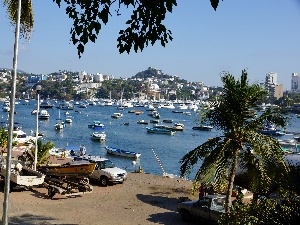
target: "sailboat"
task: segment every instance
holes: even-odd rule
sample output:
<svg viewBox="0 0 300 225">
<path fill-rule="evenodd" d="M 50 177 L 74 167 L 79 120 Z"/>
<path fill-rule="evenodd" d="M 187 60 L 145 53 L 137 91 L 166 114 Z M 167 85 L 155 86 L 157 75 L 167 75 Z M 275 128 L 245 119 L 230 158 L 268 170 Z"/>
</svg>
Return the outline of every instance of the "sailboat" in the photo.
<svg viewBox="0 0 300 225">
<path fill-rule="evenodd" d="M 117 108 L 117 109 L 122 110 L 126 107 L 123 105 L 123 99 L 122 101 L 123 95 L 124 88 L 121 92 L 121 95 L 120 104 Z"/>
<path fill-rule="evenodd" d="M 57 121 L 55 125 L 54 126 L 55 129 L 58 130 L 62 130 L 64 127 L 64 123 L 65 122 L 61 121 L 60 114 L 60 109 L 59 112 L 59 119 L 57 119 Z"/>
</svg>

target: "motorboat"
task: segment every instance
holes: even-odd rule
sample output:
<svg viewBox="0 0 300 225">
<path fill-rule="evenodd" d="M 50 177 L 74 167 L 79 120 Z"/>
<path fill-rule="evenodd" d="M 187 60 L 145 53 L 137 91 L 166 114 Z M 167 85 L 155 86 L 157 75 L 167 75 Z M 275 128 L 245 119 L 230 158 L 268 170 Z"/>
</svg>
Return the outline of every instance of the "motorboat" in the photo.
<svg viewBox="0 0 300 225">
<path fill-rule="evenodd" d="M 37 113 L 37 109 L 34 109 L 31 111 L 31 115 L 36 115 Z"/>
<path fill-rule="evenodd" d="M 152 112 L 148 115 L 156 119 L 160 119 L 160 115 L 158 111 L 154 110 L 155 111 L 150 111 Z"/>
<path fill-rule="evenodd" d="M 183 131 L 184 129 L 184 125 L 182 124 L 175 124 L 172 126 L 166 128 L 173 131 Z"/>
<path fill-rule="evenodd" d="M 145 124 L 145 125 L 149 124 L 149 122 L 144 120 L 141 120 L 137 121 L 137 124 Z"/>
<path fill-rule="evenodd" d="M 139 158 L 141 155 L 141 153 L 136 153 L 138 152 L 124 150 L 116 148 L 112 148 L 112 147 L 105 146 L 105 150 L 106 149 L 108 154 L 110 154 L 118 156 L 126 157 L 135 158 Z"/>
<path fill-rule="evenodd" d="M 101 132 L 95 131 L 91 134 L 91 137 L 93 140 L 97 140 L 101 142 L 105 141 L 106 140 L 106 136 L 105 132 Z"/>
<path fill-rule="evenodd" d="M 92 134 L 91 133 L 91 137 L 94 141 L 95 140 L 102 142 L 106 140 L 106 135 L 103 127 L 94 127 L 94 130 Z"/>
<path fill-rule="evenodd" d="M 74 117 L 71 116 L 66 116 L 65 121 L 65 122 L 70 124 L 71 123 L 73 122 L 72 118 Z"/>
<path fill-rule="evenodd" d="M 47 110 L 41 110 L 38 114 L 38 118 L 42 120 L 45 120 L 50 118 L 50 115 Z"/>
<path fill-rule="evenodd" d="M 119 112 L 115 113 L 112 114 L 114 115 L 111 115 L 112 118 L 117 119 L 123 116 L 123 114 Z"/>
<path fill-rule="evenodd" d="M 68 102 L 62 102 L 62 104 L 61 102 L 57 108 L 63 110 L 73 110 L 74 109 L 74 105 L 72 103 Z"/>
<path fill-rule="evenodd" d="M 209 131 L 210 131 L 214 128 L 212 126 L 206 125 L 201 125 L 199 126 L 195 126 L 191 128 L 194 130 Z"/>
<path fill-rule="evenodd" d="M 175 133 L 175 131 L 170 130 L 162 128 L 153 127 L 151 128 L 148 127 L 146 128 L 148 133 L 163 134 L 174 135 Z"/>
<path fill-rule="evenodd" d="M 94 172 L 96 165 L 96 163 L 92 163 L 88 161 L 73 161 L 75 162 L 70 162 L 63 164 L 54 164 L 44 165 L 39 167 L 39 171 L 48 176 L 74 176 L 78 177 L 79 176 L 85 177 L 90 175 Z"/>
<path fill-rule="evenodd" d="M 9 112 L 10 110 L 10 101 L 9 100 L 5 100 L 3 103 L 3 107 L 2 108 L 4 112 Z"/>
<path fill-rule="evenodd" d="M 51 101 L 44 101 L 40 103 L 40 108 L 49 109 L 49 108 L 53 108 L 54 105 L 49 102 Z"/>
<path fill-rule="evenodd" d="M 57 122 L 54 126 L 55 129 L 58 130 L 62 130 L 64 127 L 64 123 L 62 122 Z"/>
<path fill-rule="evenodd" d="M 95 120 L 90 124 L 88 124 L 89 129 L 90 128 L 101 127 L 103 128 L 104 126 L 103 122 L 102 124 L 101 121 L 97 120 Z"/>
<path fill-rule="evenodd" d="M 42 173 L 34 170 L 30 168 L 25 165 L 25 162 L 18 160 L 11 159 L 11 171 L 10 175 L 11 187 L 17 186 L 26 187 L 26 188 L 36 186 L 42 185 L 44 183 L 45 175 Z M 6 165 L 5 161 L 3 161 L 1 167 L 1 176 L 5 177 L 6 175 Z"/>
<path fill-rule="evenodd" d="M 52 156 L 55 156 L 61 158 L 64 156 L 64 158 L 68 158 L 71 157 L 71 151 L 66 149 L 67 148 L 57 148 L 55 147 L 49 150 L 49 154 Z"/>
</svg>

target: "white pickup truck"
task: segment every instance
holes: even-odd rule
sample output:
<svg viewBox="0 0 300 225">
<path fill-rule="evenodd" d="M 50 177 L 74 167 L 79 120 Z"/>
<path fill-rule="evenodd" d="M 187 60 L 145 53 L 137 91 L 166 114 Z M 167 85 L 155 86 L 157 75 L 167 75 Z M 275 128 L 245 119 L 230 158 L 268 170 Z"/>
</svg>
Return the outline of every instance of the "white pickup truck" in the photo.
<svg viewBox="0 0 300 225">
<path fill-rule="evenodd" d="M 188 221 L 194 218 L 206 221 L 208 221 L 211 223 L 217 223 L 218 220 L 221 214 L 225 212 L 225 207 L 224 209 L 225 201 L 225 195 L 209 195 L 203 197 L 196 201 L 188 201 L 180 203 L 179 204 L 177 210 L 181 215 L 184 221 Z"/>
<path fill-rule="evenodd" d="M 96 162 L 97 164 L 95 168 L 95 170 L 90 177 L 92 179 L 100 181 L 100 185 L 105 186 L 105 188 L 108 184 L 119 183 L 123 183 L 127 178 L 127 172 L 124 170 L 115 166 L 109 159 L 98 156 L 76 156 L 78 157 L 74 157 L 74 161 L 80 161 L 85 160 L 91 162 Z"/>
</svg>

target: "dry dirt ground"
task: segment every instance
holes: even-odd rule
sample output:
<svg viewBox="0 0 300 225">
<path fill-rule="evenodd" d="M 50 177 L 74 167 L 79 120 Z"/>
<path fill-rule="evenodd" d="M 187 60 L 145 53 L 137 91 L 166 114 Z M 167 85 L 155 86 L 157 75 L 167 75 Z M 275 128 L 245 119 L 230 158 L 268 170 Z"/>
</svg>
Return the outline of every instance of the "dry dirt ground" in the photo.
<svg viewBox="0 0 300 225">
<path fill-rule="evenodd" d="M 194 200 L 198 197 L 190 194 L 192 182 L 186 180 L 163 177 L 150 174 L 138 173 L 128 173 L 128 179 L 122 184 L 118 184 L 106 187 L 102 187 L 97 184 L 92 182 L 93 188 L 93 192 L 79 196 L 68 197 L 63 195 L 57 194 L 51 199 L 47 196 L 47 189 L 42 187 L 29 190 L 14 190 L 9 195 L 9 224 L 84 224 L 91 225 L 95 224 L 118 225 L 136 225 L 157 224 L 174 225 L 189 224 L 182 221 L 180 214 L 176 212 L 178 202 L 180 202 L 179 197 L 187 197 Z M 0 201 L 3 202 L 3 191 L 0 195 Z M 3 212 L 3 203 L 0 208 Z"/>
</svg>

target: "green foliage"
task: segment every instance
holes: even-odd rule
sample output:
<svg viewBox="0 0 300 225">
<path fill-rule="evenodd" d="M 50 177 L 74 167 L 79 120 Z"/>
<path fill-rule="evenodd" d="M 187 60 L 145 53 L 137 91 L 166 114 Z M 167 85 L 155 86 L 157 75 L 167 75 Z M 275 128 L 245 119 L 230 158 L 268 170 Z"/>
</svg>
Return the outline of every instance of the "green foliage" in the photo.
<svg viewBox="0 0 300 225">
<path fill-rule="evenodd" d="M 20 34 L 24 37 L 29 39 L 33 29 L 34 20 L 33 13 L 33 9 L 31 0 L 27 0 L 25 1 L 21 1 L 21 8 L 20 29 Z M 14 26 L 17 22 L 17 14 L 18 4 L 18 0 L 3 0 L 3 4 L 7 7 L 7 12 L 9 19 Z"/>
<path fill-rule="evenodd" d="M 253 182 L 252 189 L 256 193 L 263 190 L 269 190 L 273 179 L 284 177 L 287 173 L 288 169 L 285 164 L 282 151 L 278 141 L 268 136 L 258 133 L 257 130 L 267 121 L 278 126 L 284 127 L 287 121 L 278 109 L 269 109 L 257 118 L 252 109 L 261 98 L 267 93 L 256 84 L 249 85 L 247 72 L 243 70 L 240 80 L 236 80 L 231 74 L 225 73 L 221 77 L 224 87 L 221 94 L 203 114 L 202 117 L 203 122 L 210 124 L 216 129 L 223 131 L 224 135 L 210 139 L 185 155 L 181 160 L 181 176 L 185 176 L 190 173 L 193 167 L 202 161 L 202 163 L 194 179 L 194 184 L 203 182 L 212 184 L 216 191 L 226 192 L 226 211 L 229 211 L 230 197 L 232 192 L 234 180 L 238 167 L 249 171 L 251 181 Z"/>
<path fill-rule="evenodd" d="M 257 202 L 252 202 L 249 204 L 235 204 L 230 208 L 230 212 L 222 215 L 217 224 L 231 225 L 258 224 L 276 224 L 280 225 L 293 224 L 299 224 L 300 220 L 299 213 L 299 202 L 294 201 L 294 199 L 286 198 L 285 196 L 285 201 L 282 201 L 280 197 L 270 199 L 268 198 L 262 198 Z"/>
<path fill-rule="evenodd" d="M 49 141 L 44 144 L 43 144 L 41 140 L 38 139 L 37 142 L 38 151 L 37 152 L 37 164 L 44 164 L 48 162 L 49 152 L 53 147 L 54 149 L 54 143 L 50 141 Z M 33 146 L 30 151 L 24 153 L 27 155 L 25 155 L 27 163 L 31 166 L 34 166 L 35 152 L 36 149 L 35 146 Z M 35 144 L 34 142 L 31 143 Z"/>
<path fill-rule="evenodd" d="M 8 138 L 8 133 L 5 127 L 1 127 L 0 130 L 0 147 L 2 148 L 7 146 Z"/>
</svg>

